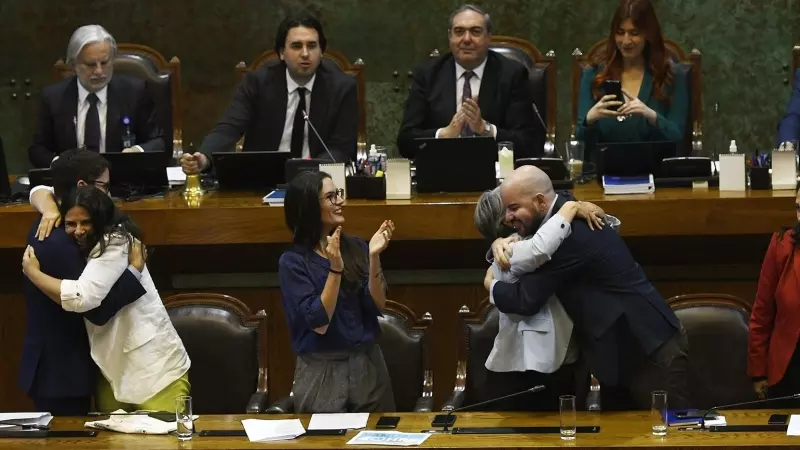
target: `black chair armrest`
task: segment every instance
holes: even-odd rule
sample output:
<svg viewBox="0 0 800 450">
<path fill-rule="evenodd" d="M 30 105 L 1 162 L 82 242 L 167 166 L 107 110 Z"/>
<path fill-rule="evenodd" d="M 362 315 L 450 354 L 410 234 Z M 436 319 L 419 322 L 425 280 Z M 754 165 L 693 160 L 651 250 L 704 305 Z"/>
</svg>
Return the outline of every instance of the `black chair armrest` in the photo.
<svg viewBox="0 0 800 450">
<path fill-rule="evenodd" d="M 413 412 L 420 412 L 429 413 L 433 411 L 433 397 L 419 397 L 413 409 Z"/>
<path fill-rule="evenodd" d="M 442 411 L 450 411 L 457 408 L 461 407 L 463 405 L 465 397 L 465 392 L 461 390 L 457 390 L 459 391 L 454 391 L 450 398 L 443 403 Z"/>
<path fill-rule="evenodd" d="M 246 407 L 246 413 L 251 414 L 258 414 L 263 413 L 265 409 L 268 402 L 268 394 L 265 392 L 255 392 L 250 398 Z"/>
<path fill-rule="evenodd" d="M 293 414 L 294 408 L 293 400 L 291 396 L 287 396 L 278 400 L 269 406 L 266 410 L 266 414 Z"/>
</svg>

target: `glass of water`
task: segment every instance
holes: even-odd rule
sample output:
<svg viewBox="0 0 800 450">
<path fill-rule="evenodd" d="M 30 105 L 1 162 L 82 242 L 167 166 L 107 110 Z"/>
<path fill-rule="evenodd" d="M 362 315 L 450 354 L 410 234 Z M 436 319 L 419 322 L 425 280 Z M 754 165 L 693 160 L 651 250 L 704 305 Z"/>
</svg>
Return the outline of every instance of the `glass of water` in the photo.
<svg viewBox="0 0 800 450">
<path fill-rule="evenodd" d="M 667 419 L 667 410 L 668 406 L 667 401 L 667 391 L 655 391 L 651 392 L 651 400 L 652 398 L 650 417 L 652 428 L 652 434 L 655 436 L 666 436 L 668 426 Z"/>
<path fill-rule="evenodd" d="M 193 429 L 192 402 L 192 396 L 179 396 L 175 398 L 176 413 L 177 433 L 178 441 L 184 441 L 192 439 Z"/>
<path fill-rule="evenodd" d="M 559 397 L 560 425 L 560 431 L 561 439 L 566 440 L 574 440 L 576 435 L 576 426 L 577 422 L 576 411 L 576 397 L 573 395 L 564 395 Z"/>
</svg>

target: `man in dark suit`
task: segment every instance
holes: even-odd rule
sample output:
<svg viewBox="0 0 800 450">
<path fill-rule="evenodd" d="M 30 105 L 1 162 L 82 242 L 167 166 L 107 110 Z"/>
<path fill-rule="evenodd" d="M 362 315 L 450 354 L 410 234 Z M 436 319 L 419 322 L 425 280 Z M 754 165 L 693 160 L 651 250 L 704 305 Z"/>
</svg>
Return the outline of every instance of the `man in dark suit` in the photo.
<svg viewBox="0 0 800 450">
<path fill-rule="evenodd" d="M 65 311 L 38 289 L 26 278 L 24 284 L 27 313 L 27 324 L 19 376 L 19 385 L 34 401 L 36 409 L 58 415 L 83 416 L 90 410 L 90 400 L 96 388 L 96 367 L 92 361 L 84 318 L 97 325 L 103 325 L 122 308 L 143 296 L 146 292 L 138 280 L 144 265 L 140 252 L 131 252 L 132 265 L 120 278 L 99 307 L 82 314 Z M 34 249 L 43 272 L 60 279 L 78 279 L 86 264 L 86 256 L 59 225 L 44 240 L 38 237 L 45 234 L 38 220 L 31 227 L 27 241 Z M 57 196 L 65 195 L 73 187 L 91 183 L 102 189 L 106 189 L 108 177 L 108 164 L 99 154 L 85 150 L 69 150 L 53 164 L 54 189 Z M 48 190 L 39 190 L 44 195 Z"/>
<path fill-rule="evenodd" d="M 800 69 L 798 69 L 794 76 L 793 88 L 792 95 L 788 104 L 786 113 L 778 125 L 776 148 L 780 148 L 783 143 L 790 141 L 796 141 L 800 140 Z M 797 151 L 796 147 L 794 150 Z"/>
<path fill-rule="evenodd" d="M 517 283 L 506 283 L 494 280 L 489 269 L 484 284 L 490 294 L 490 299 L 502 312 L 526 315 L 535 315 L 553 294 L 557 296 L 572 319 L 580 347 L 586 351 L 591 371 L 603 385 L 603 404 L 612 406 L 626 397 L 639 409 L 650 409 L 652 390 L 668 390 L 670 407 L 685 408 L 690 407 L 687 387 L 688 347 L 686 335 L 678 319 L 635 261 L 621 237 L 608 226 L 592 232 L 585 221 L 573 221 L 571 232 L 550 260 L 535 272 L 523 275 Z M 532 233 L 568 200 L 565 195 L 556 195 L 549 177 L 537 167 L 525 166 L 514 171 L 501 187 L 503 202 L 507 209 L 506 219 L 524 236 Z"/>
<path fill-rule="evenodd" d="M 68 45 L 67 63 L 72 65 L 76 75 L 44 88 L 37 126 L 29 152 L 29 159 L 35 168 L 47 168 L 65 150 L 81 147 L 100 153 L 123 152 L 164 151 L 163 131 L 155 123 L 153 102 L 147 92 L 144 81 L 135 78 L 112 74 L 116 50 L 116 43 L 113 37 L 100 25 L 88 25 L 78 28 L 73 34 Z"/>
<path fill-rule="evenodd" d="M 264 65 L 246 74 L 226 112 L 203 142 L 199 152 L 183 155 L 182 166 L 187 174 L 210 169 L 211 153 L 232 151 L 236 142 L 244 135 L 243 151 L 274 151 L 291 152 L 294 158 L 308 158 L 331 159 L 323 147 L 326 143 L 336 162 L 345 162 L 355 159 L 359 110 L 356 84 L 353 77 L 343 72 L 335 64 L 322 60 L 327 43 L 321 24 L 316 18 L 304 15 L 284 19 L 278 28 L 274 49 L 280 56 L 281 62 L 271 66 Z M 308 121 L 315 127 L 324 143 L 314 134 L 304 118 L 304 112 L 308 114 Z"/>
<path fill-rule="evenodd" d="M 533 110 L 527 70 L 523 65 L 489 49 L 492 31 L 490 16 L 475 5 L 465 5 L 452 14 L 448 32 L 450 53 L 423 63 L 414 72 L 411 90 L 407 99 L 403 118 L 397 141 L 400 152 L 405 158 L 414 158 L 417 150 L 416 138 L 447 138 L 477 136 L 493 136 L 498 142 L 509 141 L 514 143 L 515 158 L 536 156 L 542 154 L 546 132 L 538 123 Z"/>
</svg>

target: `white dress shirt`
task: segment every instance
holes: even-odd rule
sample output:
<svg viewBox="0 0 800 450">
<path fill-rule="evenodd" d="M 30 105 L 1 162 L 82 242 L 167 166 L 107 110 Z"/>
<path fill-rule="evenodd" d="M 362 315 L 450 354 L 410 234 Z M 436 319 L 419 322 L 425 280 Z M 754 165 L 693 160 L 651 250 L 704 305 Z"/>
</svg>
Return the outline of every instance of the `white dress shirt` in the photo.
<svg viewBox="0 0 800 450">
<path fill-rule="evenodd" d="M 124 307 L 105 325 L 99 326 L 85 320 L 93 360 L 110 383 L 117 401 L 137 405 L 141 405 L 185 374 L 190 366 L 190 359 L 170 319 L 146 266 L 139 279 L 147 293 L 134 302 Z M 61 285 L 62 308 L 67 311 L 84 312 L 99 306 L 114 284 L 128 267 L 128 241 L 115 233 L 105 237 L 107 245 L 102 255 L 89 258 L 86 267 L 78 280 L 62 280 Z M 90 252 L 93 257 L 99 250 L 99 244 Z"/>
<path fill-rule="evenodd" d="M 456 95 L 456 111 L 459 111 L 463 102 L 463 92 L 465 80 L 464 74 L 468 71 L 456 61 L 455 63 Z M 485 58 L 483 62 L 472 71 L 473 75 L 470 80 L 470 85 L 472 96 L 477 99 L 479 96 L 481 83 L 485 69 L 487 58 Z M 491 136 L 496 137 L 497 131 L 495 126 L 492 123 L 490 126 Z M 443 128 L 437 130 L 435 137 L 438 138 Z"/>
<path fill-rule="evenodd" d="M 305 97 L 306 113 L 310 115 L 311 101 L 311 94 L 315 80 L 316 74 L 313 75 L 309 82 L 302 86 L 297 83 L 289 74 L 287 69 L 286 75 L 287 87 L 287 108 L 284 128 L 278 151 L 287 152 L 291 152 L 291 142 L 295 115 L 300 101 L 297 89 L 300 87 L 306 88 Z M 309 131 L 308 123 L 304 123 L 304 136 L 302 154 L 302 158 L 306 159 L 310 157 L 309 142 Z"/>
</svg>

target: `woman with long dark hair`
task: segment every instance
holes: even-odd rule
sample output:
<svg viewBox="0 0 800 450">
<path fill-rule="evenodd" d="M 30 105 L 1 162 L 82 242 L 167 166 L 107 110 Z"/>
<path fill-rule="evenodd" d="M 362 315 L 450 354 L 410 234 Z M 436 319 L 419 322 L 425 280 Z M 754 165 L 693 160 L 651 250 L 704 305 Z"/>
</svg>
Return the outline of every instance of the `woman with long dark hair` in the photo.
<svg viewBox="0 0 800 450">
<path fill-rule="evenodd" d="M 339 412 L 367 412 L 394 411 L 395 405 L 388 372 L 382 353 L 376 342 L 380 330 L 377 318 L 385 307 L 387 288 L 381 268 L 380 255 L 388 246 L 394 227 L 392 221 L 384 221 L 368 244 L 363 239 L 342 233 L 344 192 L 335 186 L 329 175 L 323 172 L 306 172 L 297 176 L 288 185 L 284 205 L 286 223 L 293 235 L 292 247 L 279 258 L 279 272 L 282 300 L 294 350 L 297 355 L 293 391 L 294 413 Z"/>
<path fill-rule="evenodd" d="M 799 183 L 796 199 L 797 222 L 793 228 L 785 228 L 773 235 L 762 264 L 756 297 L 749 322 L 749 346 L 748 374 L 752 377 L 756 394 L 761 398 L 793 395 L 800 391 L 800 353 L 797 349 L 800 324 L 800 244 L 800 185 Z M 795 400 L 782 406 L 792 408 L 799 406 Z"/>
<path fill-rule="evenodd" d="M 121 309 L 104 326 L 85 321 L 93 359 L 101 371 L 96 398 L 98 410 L 107 412 L 119 409 L 130 411 L 139 409 L 173 411 L 175 397 L 189 394 L 188 372 L 190 361 L 182 342 L 172 324 L 145 264 L 139 281 L 146 292 L 142 297 Z M 116 207 L 108 195 L 92 185 L 79 187 L 62 199 L 60 207 L 66 232 L 84 252 L 89 261 L 78 280 L 60 280 L 43 273 L 32 247 L 28 247 L 23 257 L 23 272 L 36 287 L 67 311 L 84 312 L 99 306 L 113 285 L 125 270 L 129 270 L 129 253 L 140 252 L 137 257 L 146 258 L 145 251 L 141 245 L 142 233 L 136 225 Z"/>
<path fill-rule="evenodd" d="M 687 120 L 689 97 L 687 76 L 668 55 L 660 25 L 650 0 L 621 0 L 612 20 L 605 51 L 600 52 L 597 60 L 584 70 L 581 81 L 578 102 L 578 121 L 575 136 L 586 143 L 587 161 L 598 142 L 672 141 L 677 143 L 683 140 Z M 603 85 L 608 80 L 620 81 L 625 102 L 615 101 L 615 96 L 604 92 Z"/>
</svg>

